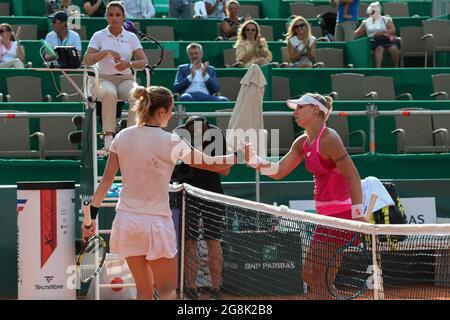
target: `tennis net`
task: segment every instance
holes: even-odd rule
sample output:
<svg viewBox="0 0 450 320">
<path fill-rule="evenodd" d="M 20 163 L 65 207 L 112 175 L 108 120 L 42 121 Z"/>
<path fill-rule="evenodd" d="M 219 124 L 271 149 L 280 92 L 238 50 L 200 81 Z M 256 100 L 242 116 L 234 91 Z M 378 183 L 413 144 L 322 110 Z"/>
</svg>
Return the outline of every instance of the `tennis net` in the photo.
<svg viewBox="0 0 450 320">
<path fill-rule="evenodd" d="M 184 291 L 188 288 L 194 287 L 206 293 L 213 287 L 221 287 L 222 299 L 433 299 L 450 299 L 450 224 L 416 225 L 377 225 L 328 217 L 289 209 L 284 206 L 273 206 L 209 192 L 185 184 L 182 198 L 183 218 L 182 239 Z"/>
</svg>

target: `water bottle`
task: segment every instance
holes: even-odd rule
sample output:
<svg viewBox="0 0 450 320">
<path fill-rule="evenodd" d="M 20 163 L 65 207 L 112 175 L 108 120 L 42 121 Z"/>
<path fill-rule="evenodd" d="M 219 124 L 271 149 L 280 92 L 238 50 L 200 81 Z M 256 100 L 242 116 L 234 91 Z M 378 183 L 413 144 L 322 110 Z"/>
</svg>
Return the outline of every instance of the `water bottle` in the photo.
<svg viewBox="0 0 450 320">
<path fill-rule="evenodd" d="M 240 223 L 239 222 L 239 218 L 237 214 L 235 213 L 233 217 L 232 224 L 232 230 L 235 231 L 239 231 L 239 227 Z"/>
</svg>

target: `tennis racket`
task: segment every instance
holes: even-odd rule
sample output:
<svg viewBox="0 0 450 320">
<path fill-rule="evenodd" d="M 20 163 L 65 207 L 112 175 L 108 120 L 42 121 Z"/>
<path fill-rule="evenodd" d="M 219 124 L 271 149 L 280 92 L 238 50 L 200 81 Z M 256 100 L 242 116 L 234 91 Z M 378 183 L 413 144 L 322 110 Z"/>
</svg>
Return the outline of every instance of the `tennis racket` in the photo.
<svg viewBox="0 0 450 320">
<path fill-rule="evenodd" d="M 363 234 L 359 233 L 355 233 L 351 240 L 347 242 L 344 246 L 340 247 L 329 260 L 325 272 L 325 282 L 328 291 L 336 300 L 350 300 L 358 298 L 367 290 L 368 280 L 371 275 L 369 266 L 373 263 L 369 251 L 369 246 Z M 378 196 L 372 193 L 366 213 L 366 218 L 373 214 L 373 209 Z M 339 270 L 339 276 L 337 274 Z"/>
<path fill-rule="evenodd" d="M 93 279 L 101 270 L 104 264 L 106 256 L 106 241 L 100 236 L 96 234 L 87 239 L 85 243 L 77 260 L 77 269 L 80 281 L 85 283 Z M 92 221 L 90 216 L 89 203 L 83 203 L 84 217 L 84 224 L 87 226 L 91 225 Z"/>
</svg>

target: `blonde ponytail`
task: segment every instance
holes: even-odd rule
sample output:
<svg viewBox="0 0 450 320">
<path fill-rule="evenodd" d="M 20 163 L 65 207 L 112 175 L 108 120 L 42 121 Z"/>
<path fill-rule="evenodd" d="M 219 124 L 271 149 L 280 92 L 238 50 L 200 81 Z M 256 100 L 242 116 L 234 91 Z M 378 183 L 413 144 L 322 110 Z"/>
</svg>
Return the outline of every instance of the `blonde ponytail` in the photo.
<svg viewBox="0 0 450 320">
<path fill-rule="evenodd" d="M 137 86 L 131 91 L 131 96 L 134 101 L 134 104 L 132 108 L 136 115 L 136 123 L 138 126 L 142 126 L 146 124 L 159 108 L 164 108 L 165 110 L 169 110 L 173 100 L 172 92 L 168 89 L 164 87 L 160 86 L 151 86 L 147 88 L 141 86 Z"/>
</svg>

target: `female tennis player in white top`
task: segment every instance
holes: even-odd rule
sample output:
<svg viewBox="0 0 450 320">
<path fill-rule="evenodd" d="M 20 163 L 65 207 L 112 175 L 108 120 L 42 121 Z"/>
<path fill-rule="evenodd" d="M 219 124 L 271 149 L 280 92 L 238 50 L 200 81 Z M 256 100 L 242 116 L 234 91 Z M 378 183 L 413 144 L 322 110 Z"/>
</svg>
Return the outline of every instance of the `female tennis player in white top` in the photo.
<svg viewBox="0 0 450 320">
<path fill-rule="evenodd" d="M 232 154 L 224 156 L 210 157 L 193 148 L 176 134 L 163 131 L 171 118 L 174 105 L 171 91 L 163 87 L 152 86 L 147 88 L 137 86 L 132 92 L 132 96 L 135 101 L 133 108 L 136 114 L 136 125 L 123 130 L 117 134 L 112 144 L 104 174 L 93 197 L 91 205 L 91 215 L 97 212 L 119 169 L 122 175 L 122 189 L 116 209 L 117 213 L 113 223 L 110 241 L 111 252 L 116 253 L 125 258 L 135 281 L 137 290 L 137 299 L 153 299 L 153 284 L 154 282 L 161 299 L 175 299 L 177 280 L 177 252 L 176 237 L 169 204 L 169 183 L 176 161 L 180 159 L 194 167 L 214 171 L 223 171 L 236 163 L 236 156 Z M 87 236 L 95 230 L 95 219 L 89 231 L 83 226 L 83 235 Z"/>
</svg>

